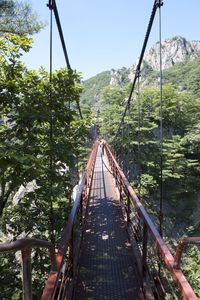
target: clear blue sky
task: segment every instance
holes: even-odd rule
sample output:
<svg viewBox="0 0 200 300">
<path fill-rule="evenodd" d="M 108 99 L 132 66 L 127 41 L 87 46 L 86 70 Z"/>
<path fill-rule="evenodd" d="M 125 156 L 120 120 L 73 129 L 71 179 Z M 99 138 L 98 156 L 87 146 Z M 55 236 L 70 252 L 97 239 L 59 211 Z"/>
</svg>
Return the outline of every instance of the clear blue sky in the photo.
<svg viewBox="0 0 200 300">
<path fill-rule="evenodd" d="M 119 68 L 123 66 L 128 67 L 135 62 L 140 53 L 154 0 L 56 0 L 70 61 L 72 68 L 82 72 L 84 80 L 91 77 L 102 71 Z M 164 5 L 162 8 L 162 35 L 163 39 L 179 35 L 183 36 L 188 40 L 200 40 L 200 0 L 164 0 Z M 49 24 L 40 33 L 34 36 L 34 44 L 32 49 L 28 55 L 25 55 L 24 59 L 29 68 L 36 69 L 42 65 L 49 70 Z M 54 29 L 53 66 L 55 70 L 65 66 L 65 62 L 55 23 L 54 21 Z M 40 20 L 49 22 L 49 10 L 46 6 L 47 0 L 32 0 L 31 3 L 34 10 L 38 13 Z M 158 18 L 156 18 L 153 28 L 148 46 L 149 49 L 158 39 Z"/>
</svg>

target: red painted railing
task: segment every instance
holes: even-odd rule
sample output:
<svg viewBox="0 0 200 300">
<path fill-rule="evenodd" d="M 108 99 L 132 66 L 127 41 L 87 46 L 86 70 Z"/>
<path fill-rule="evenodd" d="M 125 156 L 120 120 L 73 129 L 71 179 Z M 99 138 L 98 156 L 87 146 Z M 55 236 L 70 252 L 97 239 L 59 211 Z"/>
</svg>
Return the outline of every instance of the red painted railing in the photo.
<svg viewBox="0 0 200 300">
<path fill-rule="evenodd" d="M 0 253 L 4 253 L 15 252 L 21 250 L 22 255 L 23 287 L 23 300 L 32 300 L 31 265 L 31 248 L 45 247 L 49 249 L 51 261 L 51 271 L 42 295 L 42 300 L 53 299 L 70 299 L 72 292 L 72 284 L 76 270 L 79 249 L 82 236 L 82 226 L 84 222 L 85 214 L 90 192 L 94 168 L 99 143 L 98 139 L 94 144 L 88 159 L 84 175 L 83 176 L 70 214 L 62 235 L 61 241 L 57 252 L 55 255 L 54 245 L 47 241 L 30 238 L 23 238 L 10 243 L 0 244 Z"/>
<path fill-rule="evenodd" d="M 148 286 L 151 285 L 149 290 L 154 291 L 154 287 L 158 296 L 160 294 L 164 295 L 159 297 L 159 299 L 163 299 L 168 291 L 165 287 L 166 283 L 162 282 L 165 275 L 165 282 L 166 282 L 166 273 L 168 273 L 169 281 L 167 289 L 170 289 L 170 292 L 174 299 L 180 299 L 180 297 L 189 300 L 197 300 L 195 293 L 182 272 L 178 267 L 177 261 L 180 261 L 180 252 L 183 248 L 181 243 L 177 251 L 176 259 L 175 259 L 150 218 L 146 211 L 118 164 L 112 153 L 107 143 L 105 147 L 110 165 L 120 196 L 120 200 L 124 209 L 126 217 L 129 234 L 134 246 L 134 251 L 136 252 L 137 260 L 139 261 L 138 265 L 140 278 L 144 293 L 148 294 Z M 179 297 L 176 296 L 176 291 L 179 295 Z M 193 237 L 192 242 L 196 241 Z M 173 285 L 175 281 L 176 286 Z"/>
<path fill-rule="evenodd" d="M 200 243 L 200 237 L 186 237 L 182 239 L 179 243 L 176 250 L 175 260 L 174 267 L 178 269 L 180 268 L 180 264 L 182 253 L 184 249 L 184 247 L 188 244 L 195 244 Z"/>
<path fill-rule="evenodd" d="M 31 238 L 21 238 L 21 239 L 8 243 L 6 243 L 0 244 L 0 253 L 14 253 L 18 251 L 21 251 L 22 261 L 22 281 L 23 299 L 26 300 L 31 300 L 32 298 L 32 282 L 31 261 L 31 252 L 33 248 L 48 248 L 50 257 L 51 259 L 51 266 L 52 270 L 55 270 L 56 268 L 54 245 L 48 241 Z"/>
<path fill-rule="evenodd" d="M 138 274 L 144 294 L 150 299 L 154 299 L 155 294 L 158 299 L 164 299 L 167 293 L 170 293 L 174 299 L 198 300 L 196 295 L 179 267 L 182 252 L 186 244 L 200 242 L 200 237 L 184 238 L 178 245 L 175 257 L 172 254 L 147 213 L 118 164 L 108 145 L 105 143 L 105 148 L 109 162 L 119 193 L 121 202 L 127 222 L 127 226 L 138 264 Z M 31 274 L 26 272 L 30 269 L 31 249 L 34 247 L 45 247 L 49 248 L 52 263 L 52 267 L 42 295 L 42 300 L 67 300 L 72 299 L 73 293 L 73 284 L 77 269 L 79 253 L 82 237 L 82 232 L 93 176 L 94 169 L 99 142 L 97 140 L 94 144 L 88 160 L 85 172 L 82 179 L 70 214 L 62 235 L 60 244 L 57 252 L 55 255 L 53 245 L 46 241 L 31 239 L 21 239 L 13 243 L 3 244 L 0 247 L 0 252 L 14 252 L 20 250 L 22 251 L 23 265 L 25 272 L 23 288 L 25 299 L 31 299 Z"/>
<path fill-rule="evenodd" d="M 76 271 L 78 260 L 80 245 L 82 237 L 82 229 L 85 217 L 85 214 L 90 193 L 91 186 L 96 158 L 99 143 L 98 139 L 94 144 L 90 155 L 87 164 L 86 169 L 79 187 L 79 190 L 77 194 L 70 214 L 62 235 L 61 241 L 58 250 L 56 254 L 56 263 L 57 271 L 51 271 L 42 294 L 42 300 L 52 300 L 54 299 L 59 300 L 63 299 L 67 300 L 72 298 L 73 288 L 73 282 Z"/>
</svg>

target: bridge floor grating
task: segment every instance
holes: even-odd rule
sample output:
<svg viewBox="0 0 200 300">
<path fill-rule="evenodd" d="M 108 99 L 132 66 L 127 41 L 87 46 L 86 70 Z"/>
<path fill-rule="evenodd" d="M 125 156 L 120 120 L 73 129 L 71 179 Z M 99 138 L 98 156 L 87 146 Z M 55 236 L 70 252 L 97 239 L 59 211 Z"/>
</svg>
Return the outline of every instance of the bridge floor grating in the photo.
<svg viewBox="0 0 200 300">
<path fill-rule="evenodd" d="M 94 173 L 91 194 L 84 231 L 80 257 L 80 261 L 77 281 L 74 294 L 74 300 L 111 300 L 142 299 L 139 297 L 140 291 L 137 276 L 136 265 L 134 259 L 132 246 L 129 241 L 121 207 L 117 195 L 109 165 L 106 155 L 102 155 L 101 149 L 99 147 Z"/>
</svg>

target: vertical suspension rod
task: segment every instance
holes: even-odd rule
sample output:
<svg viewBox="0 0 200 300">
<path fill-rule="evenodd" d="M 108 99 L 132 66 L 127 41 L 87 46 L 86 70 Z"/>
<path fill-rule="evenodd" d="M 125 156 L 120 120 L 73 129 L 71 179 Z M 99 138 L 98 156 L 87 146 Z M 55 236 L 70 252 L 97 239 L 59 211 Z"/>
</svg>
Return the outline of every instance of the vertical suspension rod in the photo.
<svg viewBox="0 0 200 300">
<path fill-rule="evenodd" d="M 157 8 L 163 5 L 163 2 L 160 0 L 155 0 L 154 3 L 150 18 L 146 33 L 142 48 L 138 63 L 136 69 L 135 76 L 132 85 L 128 100 L 122 117 L 121 121 L 114 139 L 116 138 L 120 130 L 122 124 L 124 120 L 128 107 L 129 104 L 131 100 L 133 92 L 134 91 L 137 79 L 140 73 L 141 66 L 146 48 L 149 38 L 152 27 L 154 20 L 156 14 Z"/>
<path fill-rule="evenodd" d="M 159 218 L 159 231 L 162 238 L 163 235 L 163 81 L 162 62 L 162 31 L 161 7 L 163 5 L 163 1 L 161 0 L 158 1 L 159 13 L 159 46 L 160 66 L 160 199 Z"/>
<path fill-rule="evenodd" d="M 49 98 L 49 114 L 50 112 L 49 119 L 50 129 L 49 138 L 50 142 L 49 140 L 50 146 L 49 144 L 50 150 L 49 164 L 50 172 L 50 188 L 51 192 L 50 197 L 50 219 L 51 241 L 54 245 L 55 244 L 54 225 L 54 220 L 53 201 L 53 194 L 52 196 L 53 184 L 52 176 L 53 168 L 53 111 L 52 92 L 52 78 L 53 50 L 53 25 L 52 10 L 50 7 L 50 68 L 49 81 L 50 85 Z"/>
<path fill-rule="evenodd" d="M 139 195 L 139 199 L 141 195 L 141 161 L 140 150 L 141 142 L 140 144 L 141 140 L 141 134 L 140 130 L 141 126 L 141 110 L 140 87 L 140 72 L 138 75 L 138 184 L 139 190 L 138 188 Z"/>
</svg>

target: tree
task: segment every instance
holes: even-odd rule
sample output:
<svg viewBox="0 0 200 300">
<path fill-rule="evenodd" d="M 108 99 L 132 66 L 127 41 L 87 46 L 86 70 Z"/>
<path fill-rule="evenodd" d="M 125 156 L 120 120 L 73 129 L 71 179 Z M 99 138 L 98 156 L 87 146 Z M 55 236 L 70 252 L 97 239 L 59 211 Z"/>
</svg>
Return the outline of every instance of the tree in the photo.
<svg viewBox="0 0 200 300">
<path fill-rule="evenodd" d="M 138 116 L 138 106 L 137 95 L 134 96 L 117 136 L 115 137 L 121 118 L 123 110 L 123 101 L 127 96 L 127 89 L 123 89 L 119 87 L 113 88 L 106 88 L 102 94 L 102 101 L 104 108 L 100 116 L 102 119 L 101 132 L 109 138 L 114 144 L 116 153 L 121 162 L 125 172 L 128 172 L 130 178 L 133 183 L 135 188 L 146 201 L 147 205 L 152 206 L 152 202 L 159 198 L 160 164 L 159 125 L 160 127 L 160 93 L 158 88 L 154 87 L 148 87 L 144 88 L 140 96 L 140 116 Z M 193 200 L 198 190 L 199 181 L 194 179 L 199 175 L 198 132 L 199 128 L 196 124 L 199 117 L 199 100 L 190 93 L 182 92 L 177 92 L 174 87 L 169 85 L 163 87 L 163 135 L 164 139 L 163 168 L 164 192 L 165 202 L 172 206 L 182 201 L 182 210 L 180 207 L 180 215 L 187 206 L 188 216 L 195 205 L 195 201 L 186 202 L 191 197 Z M 116 140 L 113 141 L 114 135 Z M 191 209 L 188 209 L 189 205 Z"/>
<path fill-rule="evenodd" d="M 23 182 L 24 175 L 19 166 L 23 164 L 22 159 L 26 165 L 24 156 L 19 152 L 23 148 L 17 136 L 20 131 L 17 125 L 18 113 L 18 109 L 20 109 L 20 98 L 19 100 L 20 87 L 19 83 L 23 82 L 23 77 L 26 71 L 26 69 L 20 61 L 20 56 L 22 55 L 22 51 L 28 51 L 30 47 L 30 39 L 9 34 L 0 40 L 0 68 L 1 76 L 0 83 L 1 87 L 0 96 L 0 107 L 1 111 L 0 115 L 1 125 L 1 133 L 0 138 L 1 142 L 0 155 L 0 160 L 1 176 L 0 183 L 1 187 L 0 204 L 0 215 L 2 215 L 3 210 L 11 194 L 16 192 L 16 191 Z M 16 136 L 13 133 L 15 132 Z"/>
<path fill-rule="evenodd" d="M 80 119 L 75 103 L 79 99 L 82 88 L 80 81 L 80 75 L 72 70 L 62 69 L 53 73 L 51 84 L 49 80 L 49 74 L 42 67 L 39 71 L 28 70 L 21 61 L 22 52 L 29 50 L 32 40 L 24 36 L 7 34 L 0 39 L 0 126 L 0 211 L 1 215 L 0 224 L 0 239 L 14 239 L 22 235 L 28 235 L 44 239 L 51 240 L 54 244 L 58 244 L 61 232 L 71 207 L 71 194 L 74 183 L 71 170 L 75 169 L 80 150 L 87 139 L 90 127 L 91 114 L 87 111 L 83 120 Z M 37 250 L 34 254 L 33 260 L 35 270 L 40 270 L 40 276 L 34 271 L 34 287 L 42 286 L 45 273 L 49 267 L 49 260 L 42 250 Z M 9 298 L 15 297 L 19 300 L 19 279 L 16 280 L 14 285 L 17 289 L 7 289 L 9 279 L 4 271 L 1 280 L 1 292 Z M 2 268 L 10 270 L 13 263 L 13 255 L 8 258 L 0 258 Z M 18 276 L 18 264 L 15 274 Z M 14 277 L 13 272 L 9 276 Z"/>
<path fill-rule="evenodd" d="M 4 33 L 13 33 L 21 35 L 26 34 L 33 34 L 38 32 L 44 25 L 42 22 L 38 21 L 38 17 L 37 14 L 32 11 L 31 6 L 28 2 L 24 2 L 15 0 L 2 0 L 0 4 L 0 36 Z"/>
</svg>

